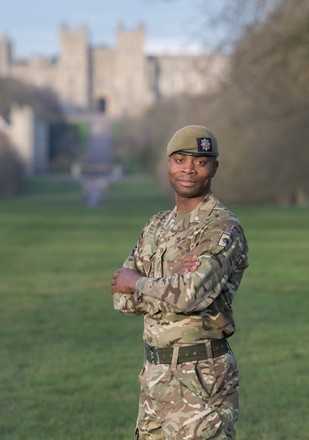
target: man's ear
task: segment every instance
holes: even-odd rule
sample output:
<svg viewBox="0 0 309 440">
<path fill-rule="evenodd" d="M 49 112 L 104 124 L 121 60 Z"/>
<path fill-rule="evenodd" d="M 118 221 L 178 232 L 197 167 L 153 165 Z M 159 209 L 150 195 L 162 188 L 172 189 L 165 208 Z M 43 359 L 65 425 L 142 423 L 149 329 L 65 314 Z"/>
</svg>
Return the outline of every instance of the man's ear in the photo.
<svg viewBox="0 0 309 440">
<path fill-rule="evenodd" d="M 213 161 L 212 172 L 211 177 L 214 177 L 217 171 L 219 164 L 220 163 L 216 160 Z"/>
</svg>

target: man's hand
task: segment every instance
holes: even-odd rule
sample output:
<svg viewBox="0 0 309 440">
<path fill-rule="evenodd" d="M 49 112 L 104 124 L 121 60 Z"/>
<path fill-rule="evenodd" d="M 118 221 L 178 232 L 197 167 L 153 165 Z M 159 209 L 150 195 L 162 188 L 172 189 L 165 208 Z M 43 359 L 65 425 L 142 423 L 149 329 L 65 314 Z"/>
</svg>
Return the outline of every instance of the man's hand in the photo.
<svg viewBox="0 0 309 440">
<path fill-rule="evenodd" d="M 133 294 L 135 291 L 137 281 L 143 276 L 140 273 L 132 269 L 125 268 L 121 268 L 114 273 L 112 277 L 112 295 L 116 292 L 127 294 Z M 200 264 L 197 255 L 188 254 L 182 261 L 180 261 L 178 266 L 174 269 L 173 273 L 177 273 L 179 275 L 183 275 L 196 270 Z"/>
<path fill-rule="evenodd" d="M 112 277 L 112 295 L 116 292 L 127 294 L 132 294 L 134 293 L 137 281 L 143 276 L 140 273 L 132 269 L 125 268 L 121 268 L 114 273 Z"/>
<path fill-rule="evenodd" d="M 177 273 L 179 275 L 183 275 L 189 273 L 187 272 L 192 272 L 196 270 L 200 264 L 200 262 L 198 259 L 197 255 L 187 254 L 189 255 L 185 256 L 183 260 L 179 262 L 179 265 L 174 269 L 173 273 Z"/>
</svg>

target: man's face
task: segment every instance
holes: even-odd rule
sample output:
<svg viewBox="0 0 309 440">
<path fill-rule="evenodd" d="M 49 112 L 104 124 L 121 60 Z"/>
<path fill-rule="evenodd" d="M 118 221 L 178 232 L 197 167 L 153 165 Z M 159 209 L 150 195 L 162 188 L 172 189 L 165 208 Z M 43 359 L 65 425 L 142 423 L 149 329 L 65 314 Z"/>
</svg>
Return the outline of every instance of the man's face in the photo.
<svg viewBox="0 0 309 440">
<path fill-rule="evenodd" d="M 201 201 L 208 192 L 209 192 L 212 178 L 216 173 L 218 163 L 216 159 L 211 157 L 197 157 L 175 153 L 168 158 L 168 168 L 170 184 L 178 197 L 185 198 L 197 198 Z"/>
</svg>

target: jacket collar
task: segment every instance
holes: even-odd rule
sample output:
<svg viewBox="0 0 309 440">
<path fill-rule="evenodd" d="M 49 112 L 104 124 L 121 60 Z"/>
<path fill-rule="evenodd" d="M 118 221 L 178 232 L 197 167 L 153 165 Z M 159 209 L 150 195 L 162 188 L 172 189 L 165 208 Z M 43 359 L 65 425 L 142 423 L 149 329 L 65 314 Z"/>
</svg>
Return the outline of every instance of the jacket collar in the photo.
<svg viewBox="0 0 309 440">
<path fill-rule="evenodd" d="M 179 232 L 187 229 L 189 225 L 200 225 L 205 222 L 205 220 L 211 213 L 215 207 L 218 203 L 218 200 L 214 196 L 212 192 L 209 192 L 205 197 L 188 215 L 189 216 L 185 218 L 176 223 L 177 208 L 176 205 L 167 218 L 164 224 L 164 229 L 168 229 L 174 232 Z"/>
</svg>

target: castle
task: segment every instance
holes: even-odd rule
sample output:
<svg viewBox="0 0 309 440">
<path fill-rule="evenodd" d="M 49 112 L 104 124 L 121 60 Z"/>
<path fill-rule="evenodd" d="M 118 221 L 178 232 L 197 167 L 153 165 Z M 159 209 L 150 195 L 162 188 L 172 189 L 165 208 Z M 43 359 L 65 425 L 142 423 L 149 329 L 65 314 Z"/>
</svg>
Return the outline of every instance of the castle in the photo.
<svg viewBox="0 0 309 440">
<path fill-rule="evenodd" d="M 115 48 L 101 47 L 91 47 L 89 43 L 89 35 L 87 26 L 82 26 L 73 30 L 62 24 L 60 30 L 60 49 L 59 56 L 54 59 L 48 59 L 41 57 L 33 57 L 26 60 L 19 60 L 14 58 L 12 40 L 7 36 L 0 37 L 0 77 L 12 77 L 39 87 L 50 88 L 56 92 L 64 110 L 68 112 L 77 111 L 100 111 L 114 117 L 135 116 L 142 114 L 148 107 L 162 99 L 176 96 L 182 94 L 197 95 L 214 88 L 218 83 L 218 79 L 224 75 L 226 70 L 226 62 L 224 57 L 218 57 L 211 63 L 208 55 L 175 55 L 170 54 L 160 55 L 151 55 L 145 54 L 146 31 L 143 25 L 138 25 L 135 29 L 130 31 L 121 26 L 117 28 L 116 43 Z"/>
</svg>

